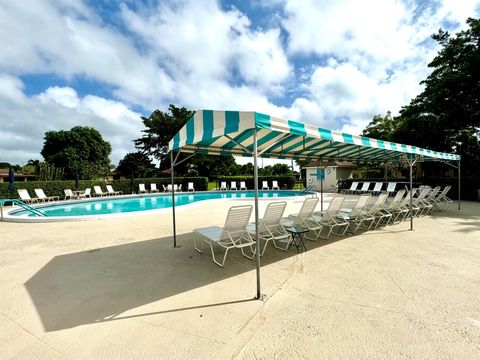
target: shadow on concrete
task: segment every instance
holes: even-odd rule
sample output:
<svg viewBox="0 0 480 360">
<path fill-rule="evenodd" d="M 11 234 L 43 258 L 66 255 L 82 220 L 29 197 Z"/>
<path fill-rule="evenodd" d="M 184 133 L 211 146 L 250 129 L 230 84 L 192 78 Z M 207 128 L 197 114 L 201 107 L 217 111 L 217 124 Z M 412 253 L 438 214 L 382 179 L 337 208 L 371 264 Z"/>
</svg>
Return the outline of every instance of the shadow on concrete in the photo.
<svg viewBox="0 0 480 360">
<path fill-rule="evenodd" d="M 468 202 L 464 201 L 462 210 L 458 210 L 452 206 L 451 206 L 446 210 L 427 215 L 440 221 L 449 221 L 451 224 L 454 220 L 453 231 L 457 232 L 468 233 L 480 231 L 480 204 L 473 202 Z"/>
<path fill-rule="evenodd" d="M 177 235 L 177 243 L 182 247 L 172 248 L 172 237 L 166 237 L 122 244 L 80 252 L 56 256 L 24 284 L 36 308 L 44 328 L 47 332 L 70 328 L 86 324 L 189 310 L 197 308 L 218 306 L 251 301 L 255 293 L 255 277 L 252 275 L 252 298 L 240 299 L 233 293 L 230 298 L 222 298 L 222 302 L 198 305 L 193 301 L 194 306 L 176 308 L 158 312 L 147 312 L 142 314 L 119 316 L 129 310 L 254 270 L 255 262 L 242 257 L 239 251 L 232 250 L 229 254 L 224 268 L 219 267 L 212 262 L 208 246 L 203 254 L 199 254 L 193 250 L 192 233 Z M 458 225 L 454 231 L 468 232 L 480 230 L 480 216 L 471 209 L 470 213 L 450 211 L 443 212 L 431 215 L 441 221 L 445 218 L 458 218 Z M 294 246 L 287 252 L 279 251 L 270 246 L 262 260 L 262 267 L 298 255 Z M 308 251 L 342 240 L 343 238 L 333 235 L 327 240 L 305 241 Z M 381 230 L 387 232 L 409 232 L 403 229 L 392 229 L 387 226 Z M 370 233 L 363 230 L 359 230 L 354 237 Z"/>
<path fill-rule="evenodd" d="M 232 277 L 255 269 L 255 263 L 241 256 L 240 251 L 233 250 L 229 253 L 225 267 L 221 268 L 213 263 L 210 252 L 199 254 L 193 250 L 192 233 L 177 235 L 177 242 L 182 247 L 172 248 L 172 237 L 167 237 L 123 244 L 103 248 L 56 256 L 24 284 L 36 308 L 44 328 L 48 332 L 104 321 L 113 320 L 126 311 L 178 294 Z M 223 303 L 205 304 L 140 315 L 135 316 L 145 316 L 205 307 L 217 306 L 250 301 L 255 294 L 255 279 L 252 275 L 252 298 L 248 299 L 239 299 L 232 294 L 232 300 Z M 294 246 L 287 252 L 280 251 L 271 247 L 262 258 L 262 267 L 298 254 Z M 342 239 L 332 235 L 328 241 L 307 242 L 308 251 Z"/>
</svg>

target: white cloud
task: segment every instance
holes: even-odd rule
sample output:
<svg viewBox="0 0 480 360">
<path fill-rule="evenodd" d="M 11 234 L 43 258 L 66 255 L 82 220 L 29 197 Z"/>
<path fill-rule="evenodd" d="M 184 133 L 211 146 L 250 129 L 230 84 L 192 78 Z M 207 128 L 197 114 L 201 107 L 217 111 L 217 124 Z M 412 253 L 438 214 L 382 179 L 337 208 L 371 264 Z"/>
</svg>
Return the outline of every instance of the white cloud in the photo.
<svg viewBox="0 0 480 360">
<path fill-rule="evenodd" d="M 325 65 L 317 65 L 311 73 L 310 79 L 306 85 L 308 91 L 306 97 L 298 98 L 293 102 L 290 110 L 306 119 L 311 118 L 317 113 L 316 124 L 359 133 L 375 114 L 384 113 L 389 110 L 396 113 L 422 90 L 419 84 L 429 73 L 427 65 L 438 50 L 431 41 L 427 41 L 446 21 L 459 23 L 463 27 L 468 16 L 475 16 L 480 1 L 471 0 L 463 2 L 445 0 L 439 3 L 428 3 L 404 2 L 393 0 L 376 0 L 361 2 L 353 0 L 337 1 L 303 1 L 285 0 L 283 4 L 285 16 L 282 22 L 288 33 L 288 48 L 291 55 L 299 57 L 318 56 L 325 58 Z"/>
<path fill-rule="evenodd" d="M 0 107 L 2 111 L 0 134 L 5 141 L 0 144 L 1 160 L 22 161 L 39 157 L 43 135 L 48 130 L 68 129 L 78 124 L 96 127 L 113 146 L 115 162 L 134 147 L 130 140 L 140 136 L 140 115 L 130 108 L 143 108 L 147 114 L 157 108 L 164 110 L 170 102 L 191 108 L 254 110 L 317 125 L 359 133 L 373 115 L 390 110 L 395 113 L 421 90 L 419 83 L 430 72 L 426 66 L 438 50 L 432 41 L 424 41 L 445 24 L 458 24 L 462 29 L 468 16 L 478 17 L 480 0 L 443 0 L 428 2 L 385 0 L 357 1 L 271 0 L 266 2 L 278 21 L 267 22 L 271 28 L 260 28 L 252 15 L 214 1 L 177 0 L 145 3 L 129 2 L 109 9 L 109 22 L 83 0 L 26 0 L 4 2 L 0 8 Z M 78 95 L 83 89 L 57 85 L 55 78 L 92 81 L 111 96 Z M 30 96 L 19 76 L 53 74 L 52 83 L 35 96 Z"/>
<path fill-rule="evenodd" d="M 121 34 L 102 24 L 96 17 L 86 10 L 80 1 L 65 2 L 57 7 L 47 1 L 9 1 L 0 6 L 0 38 L 3 44 L 0 56 L 0 70 L 7 71 L 13 74 L 51 73 L 68 79 L 78 75 L 113 86 L 115 94 L 131 102 L 148 103 L 168 95 L 172 89 L 172 81 L 156 63 L 155 59 L 139 52 L 132 42 Z M 12 39 L 21 39 L 21 41 L 12 41 Z"/>
<path fill-rule="evenodd" d="M 361 2 L 353 0 L 339 1 L 324 1 L 320 2 L 311 0 L 298 2 L 292 0 L 285 3 L 286 16 L 283 23 L 289 34 L 289 50 L 294 53 L 298 52 L 303 54 L 316 53 L 321 55 L 330 54 L 340 59 L 352 61 L 351 56 L 360 55 L 356 60 L 360 66 L 365 57 L 370 62 L 392 64 L 412 55 L 411 41 L 415 41 L 417 34 L 406 23 L 411 16 L 409 10 L 402 2 L 391 0 L 374 0 L 366 2 Z"/>
<path fill-rule="evenodd" d="M 102 134 L 103 138 L 111 143 L 112 147 L 111 161 L 116 164 L 128 152 L 135 151 L 132 140 L 141 136 L 142 123 L 139 114 L 128 109 L 123 103 L 89 95 L 81 98 L 74 89 L 67 87 L 56 87 L 50 88 L 37 96 L 29 97 L 21 92 L 22 84 L 18 79 L 11 78 L 9 89 L 5 86 L 6 82 L 0 82 L 0 106 L 3 110 L 0 125 L 0 136 L 3 140 L 0 144 L 0 152 L 2 156 L 2 161 L 17 163 L 25 162 L 29 159 L 41 159 L 40 152 L 43 146 L 43 137 L 46 131 L 53 130 L 66 130 L 78 125 L 94 127 Z M 7 95 L 16 92 L 18 96 L 14 98 Z M 6 77 L 0 76 L 0 81 Z"/>
<path fill-rule="evenodd" d="M 249 18 L 235 9 L 221 10 L 217 1 L 178 1 L 170 4 L 163 3 L 146 14 L 133 12 L 126 5 L 122 6 L 122 16 L 127 27 L 139 37 L 160 60 L 161 64 L 180 82 L 184 82 L 191 87 L 190 93 L 205 90 L 210 91 L 211 81 L 220 81 L 227 84 L 235 80 L 231 74 L 238 72 L 243 80 L 249 84 L 266 88 L 280 84 L 290 76 L 292 70 L 281 43 L 279 28 L 265 31 L 251 29 Z M 176 95 L 190 102 L 187 93 Z"/>
<path fill-rule="evenodd" d="M 17 78 L 8 74 L 4 74 L 0 73 L 0 96 L 10 101 L 15 104 L 21 104 L 25 99 L 23 92 L 23 83 Z"/>
<path fill-rule="evenodd" d="M 37 96 L 42 102 L 46 103 L 50 101 L 53 101 L 57 103 L 66 107 L 73 108 L 77 107 L 80 101 L 75 90 L 69 87 L 61 87 L 55 86 L 47 89 L 42 93 Z"/>
</svg>

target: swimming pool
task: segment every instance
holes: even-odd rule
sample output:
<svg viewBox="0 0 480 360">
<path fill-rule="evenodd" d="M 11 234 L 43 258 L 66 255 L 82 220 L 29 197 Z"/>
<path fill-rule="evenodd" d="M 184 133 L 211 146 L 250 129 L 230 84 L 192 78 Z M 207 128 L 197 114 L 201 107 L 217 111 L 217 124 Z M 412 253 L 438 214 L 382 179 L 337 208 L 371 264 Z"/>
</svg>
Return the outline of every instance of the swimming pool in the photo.
<svg viewBox="0 0 480 360">
<path fill-rule="evenodd" d="M 26 210 L 16 210 L 8 212 L 9 218 L 13 220 L 23 218 L 35 219 L 64 218 L 64 219 L 78 217 L 98 217 L 104 215 L 128 213 L 164 209 L 168 209 L 172 207 L 172 198 L 171 194 L 149 194 L 149 195 L 97 198 L 89 200 L 63 202 L 52 204 L 46 204 L 34 207 L 46 215 L 46 217 L 39 217 Z M 254 191 L 230 191 L 226 192 L 211 192 L 181 193 L 175 194 L 175 207 L 190 204 L 201 201 L 220 199 L 245 199 L 254 197 Z M 306 194 L 302 191 L 282 190 L 284 191 L 259 191 L 259 198 L 277 198 L 297 196 L 303 196 Z"/>
</svg>

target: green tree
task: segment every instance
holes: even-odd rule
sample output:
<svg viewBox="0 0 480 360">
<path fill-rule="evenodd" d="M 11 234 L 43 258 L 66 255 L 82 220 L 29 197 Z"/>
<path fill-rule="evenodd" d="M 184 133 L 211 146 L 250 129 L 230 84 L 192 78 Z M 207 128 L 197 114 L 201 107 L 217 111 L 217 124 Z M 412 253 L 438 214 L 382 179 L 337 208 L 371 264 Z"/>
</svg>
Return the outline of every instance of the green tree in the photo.
<svg viewBox="0 0 480 360">
<path fill-rule="evenodd" d="M 196 170 L 199 176 L 210 177 L 219 175 L 228 176 L 238 175 L 240 167 L 240 165 L 236 164 L 235 159 L 231 156 L 214 156 L 196 155 L 190 159 L 191 168 Z"/>
<path fill-rule="evenodd" d="M 136 152 L 134 153 L 127 153 L 124 158 L 120 160 L 119 164 L 116 170 L 125 176 L 129 177 L 133 174 L 134 177 L 139 178 L 155 176 L 157 172 L 155 165 L 152 162 L 148 155 L 140 152 Z"/>
<path fill-rule="evenodd" d="M 170 104 L 168 112 L 163 112 L 159 110 L 155 110 L 148 118 L 142 116 L 142 120 L 145 127 L 143 131 L 144 135 L 141 138 L 134 140 L 136 148 L 143 153 L 154 156 L 160 162 L 159 166 L 160 170 L 168 170 L 171 166 L 170 156 L 168 148 L 168 143 L 186 123 L 194 113 L 184 107 L 177 107 Z M 211 156 L 198 154 L 175 167 L 175 173 L 179 175 L 193 174 L 197 173 L 201 176 L 206 177 L 219 174 L 224 175 L 236 175 L 238 168 L 232 156 Z M 181 153 L 177 162 L 180 162 L 189 155 Z"/>
<path fill-rule="evenodd" d="M 441 49 L 429 65 L 432 70 L 431 74 L 422 82 L 424 90 L 407 105 L 402 108 L 398 117 L 375 117 L 365 130 L 364 135 L 433 149 L 439 151 L 458 153 L 462 155 L 462 167 L 467 174 L 480 174 L 480 169 L 480 32 L 480 20 L 470 18 L 466 21 L 469 27 L 453 36 L 447 32 L 442 30 L 431 37 L 440 44 Z"/>
<path fill-rule="evenodd" d="M 395 119 L 392 116 L 389 110 L 385 116 L 375 115 L 372 120 L 363 131 L 363 135 L 366 136 L 382 140 L 386 140 L 391 139 L 394 133 L 397 128 Z"/>
<path fill-rule="evenodd" d="M 100 133 L 93 128 L 77 126 L 69 130 L 52 131 L 46 132 L 44 139 L 44 145 L 41 153 L 47 163 L 58 168 L 64 168 L 66 179 L 73 179 L 77 176 L 82 179 L 91 179 L 105 176 L 108 171 L 110 162 L 109 157 L 111 150 L 111 145 L 103 139 Z"/>
<path fill-rule="evenodd" d="M 9 164 L 11 163 L 5 162 L 0 162 L 0 169 L 9 169 L 11 167 L 14 172 L 21 170 L 21 166 L 19 165 Z"/>
<path fill-rule="evenodd" d="M 249 163 L 242 165 L 239 169 L 239 175 L 251 175 L 253 176 L 254 171 L 254 167 L 252 163 L 249 162 Z"/>
<path fill-rule="evenodd" d="M 261 168 L 259 168 L 259 175 L 262 176 L 271 176 L 273 175 L 272 172 L 273 167 L 270 165 L 268 165 Z"/>
<path fill-rule="evenodd" d="M 275 176 L 292 175 L 293 173 L 291 168 L 286 164 L 280 163 L 278 163 L 273 165 L 271 173 Z"/>
<path fill-rule="evenodd" d="M 184 107 L 180 108 L 170 104 L 169 108 L 169 112 L 163 112 L 159 110 L 155 110 L 148 118 L 144 117 L 141 118 L 145 128 L 142 132 L 145 134 L 140 138 L 135 140 L 134 139 L 135 147 L 142 152 L 153 156 L 161 162 L 165 161 L 168 157 L 168 143 L 173 137 L 185 124 L 194 113 L 194 112 L 188 110 Z"/>
</svg>

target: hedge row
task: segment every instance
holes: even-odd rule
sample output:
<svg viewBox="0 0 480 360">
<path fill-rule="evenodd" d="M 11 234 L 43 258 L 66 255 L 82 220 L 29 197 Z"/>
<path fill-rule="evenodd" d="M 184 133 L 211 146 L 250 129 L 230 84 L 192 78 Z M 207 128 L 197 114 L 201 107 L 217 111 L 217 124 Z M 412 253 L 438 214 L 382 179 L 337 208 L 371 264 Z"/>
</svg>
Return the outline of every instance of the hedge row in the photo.
<svg viewBox="0 0 480 360">
<path fill-rule="evenodd" d="M 140 179 L 134 179 L 132 184 L 131 180 L 127 179 L 121 180 L 114 180 L 108 183 L 101 180 L 96 181 L 84 180 L 79 180 L 79 188 L 75 189 L 75 180 L 59 181 L 39 181 L 17 182 L 15 184 L 15 190 L 12 195 L 8 189 L 9 183 L 0 183 L 0 198 L 19 198 L 18 193 L 16 189 L 26 189 L 29 193 L 31 197 L 35 197 L 34 188 L 42 188 L 47 196 L 57 196 L 64 197 L 64 189 L 68 189 L 83 190 L 89 187 L 93 190 L 93 186 L 97 185 L 101 186 L 103 191 L 106 191 L 105 184 L 111 184 L 114 190 L 121 191 L 125 194 L 135 193 L 138 192 L 138 185 L 143 182 L 149 190 L 151 182 L 157 184 L 157 188 L 162 191 L 162 185 L 170 184 L 170 178 L 144 178 Z M 208 179 L 204 177 L 175 177 L 175 184 L 182 184 L 182 189 L 186 190 L 189 182 L 193 182 L 196 191 L 202 191 L 207 190 L 208 186 Z"/>
<path fill-rule="evenodd" d="M 272 182 L 276 180 L 280 189 L 293 189 L 295 184 L 295 176 L 259 176 L 258 181 L 259 189 L 262 189 L 262 181 L 267 181 L 270 188 L 272 187 Z M 217 187 L 219 187 L 221 182 L 226 182 L 229 187 L 231 182 L 236 180 L 238 188 L 240 184 L 240 181 L 244 181 L 247 188 L 252 190 L 254 187 L 254 181 L 253 176 L 219 176 L 216 181 L 217 183 Z"/>
<path fill-rule="evenodd" d="M 376 179 L 382 177 L 384 174 L 384 170 L 376 169 L 371 169 L 367 170 L 354 170 L 352 173 L 352 177 L 355 179 Z"/>
</svg>

